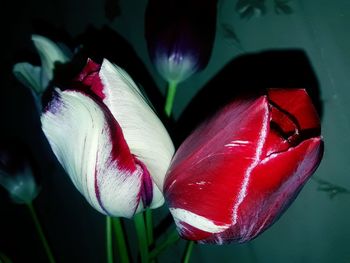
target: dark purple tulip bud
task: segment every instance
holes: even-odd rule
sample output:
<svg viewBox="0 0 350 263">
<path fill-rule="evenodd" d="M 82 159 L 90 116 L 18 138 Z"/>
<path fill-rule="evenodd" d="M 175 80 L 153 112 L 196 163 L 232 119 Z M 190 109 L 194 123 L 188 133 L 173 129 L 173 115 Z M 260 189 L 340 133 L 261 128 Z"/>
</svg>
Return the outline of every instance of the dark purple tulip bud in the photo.
<svg viewBox="0 0 350 263">
<path fill-rule="evenodd" d="M 145 34 L 151 59 L 158 71 L 167 82 L 177 84 L 183 81 L 206 66 L 210 57 L 215 35 L 217 7 L 217 0 L 172 0 L 168 1 L 158 0 L 150 0 L 146 9 L 145 20 Z"/>
</svg>

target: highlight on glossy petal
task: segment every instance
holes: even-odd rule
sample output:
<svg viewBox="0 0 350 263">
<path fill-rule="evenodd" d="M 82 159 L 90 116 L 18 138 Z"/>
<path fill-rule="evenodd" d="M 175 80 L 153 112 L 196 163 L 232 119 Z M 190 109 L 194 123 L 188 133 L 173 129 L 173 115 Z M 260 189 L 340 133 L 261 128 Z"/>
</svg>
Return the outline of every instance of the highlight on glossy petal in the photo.
<svg viewBox="0 0 350 263">
<path fill-rule="evenodd" d="M 236 99 L 195 130 L 191 136 L 181 145 L 174 158 L 167 174 L 164 187 L 165 195 L 181 236 L 187 239 L 205 243 L 245 242 L 253 239 L 274 223 L 289 206 L 320 163 L 323 151 L 323 142 L 320 133 L 320 124 L 315 110 L 305 90 L 301 89 L 269 89 L 265 95 L 254 97 L 244 97 Z"/>
<path fill-rule="evenodd" d="M 38 35 L 32 35 L 32 40 L 40 56 L 41 62 L 41 84 L 44 90 L 46 88 L 49 82 L 53 79 L 53 75 L 55 66 L 55 63 L 59 62 L 60 63 L 64 63 L 68 62 L 70 58 L 66 55 L 64 51 L 55 43 L 49 39 L 45 37 Z"/>
</svg>

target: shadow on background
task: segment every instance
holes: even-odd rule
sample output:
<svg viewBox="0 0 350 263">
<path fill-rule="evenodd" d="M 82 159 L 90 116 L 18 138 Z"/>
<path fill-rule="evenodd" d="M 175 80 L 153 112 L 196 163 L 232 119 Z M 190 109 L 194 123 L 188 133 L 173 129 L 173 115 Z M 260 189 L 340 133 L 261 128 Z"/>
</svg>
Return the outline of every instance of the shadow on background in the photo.
<svg viewBox="0 0 350 263">
<path fill-rule="evenodd" d="M 318 81 L 307 56 L 302 50 L 272 50 L 259 53 L 243 55 L 236 58 L 230 62 L 200 90 L 185 109 L 176 123 L 175 130 L 175 141 L 178 146 L 191 132 L 195 127 L 222 107 L 240 95 L 247 94 L 255 94 L 263 92 L 268 88 L 305 88 L 308 92 L 320 116 L 322 116 L 322 105 L 319 94 L 319 88 Z"/>
</svg>

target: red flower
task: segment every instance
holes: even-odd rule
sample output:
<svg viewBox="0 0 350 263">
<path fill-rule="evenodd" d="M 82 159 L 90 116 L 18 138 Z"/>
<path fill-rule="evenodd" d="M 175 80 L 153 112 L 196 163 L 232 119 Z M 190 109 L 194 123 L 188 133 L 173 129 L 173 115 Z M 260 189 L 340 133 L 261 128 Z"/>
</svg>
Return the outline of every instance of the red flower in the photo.
<svg viewBox="0 0 350 263">
<path fill-rule="evenodd" d="M 320 133 L 320 122 L 312 102 L 304 89 L 270 89 L 266 94 L 258 97 L 242 98 L 235 100 L 198 128 L 194 132 L 181 146 L 177 152 L 168 171 L 164 186 L 165 195 L 181 236 L 186 239 L 207 243 L 245 242 L 254 238 L 273 224 L 292 202 L 319 164 L 323 153 L 323 142 Z"/>
</svg>

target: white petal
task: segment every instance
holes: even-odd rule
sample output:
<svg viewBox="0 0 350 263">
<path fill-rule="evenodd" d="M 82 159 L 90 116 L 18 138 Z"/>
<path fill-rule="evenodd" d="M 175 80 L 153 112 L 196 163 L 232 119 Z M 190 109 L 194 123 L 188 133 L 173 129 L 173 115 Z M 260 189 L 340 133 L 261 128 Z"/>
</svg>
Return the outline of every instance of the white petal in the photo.
<svg viewBox="0 0 350 263">
<path fill-rule="evenodd" d="M 191 57 L 190 55 L 186 55 L 179 57 L 179 54 L 175 54 L 169 55 L 165 53 L 157 53 L 155 59 L 155 64 L 158 71 L 165 80 L 170 83 L 175 83 L 177 84 L 184 81 L 194 74 L 198 69 L 197 62 L 195 58 Z"/>
<path fill-rule="evenodd" d="M 22 62 L 24 63 L 18 63 L 14 65 L 13 69 L 13 73 L 17 79 L 19 81 L 25 86 L 29 88 L 30 90 L 35 92 L 37 94 L 41 94 L 43 91 L 43 89 L 40 82 L 40 78 L 41 68 L 38 66 L 34 66 L 26 62 Z"/>
<path fill-rule="evenodd" d="M 110 110 L 122 128 L 126 141 L 132 153 L 145 164 L 158 188 L 162 191 L 164 178 L 174 152 L 174 147 L 169 135 L 161 122 L 154 112 L 150 107 L 134 82 L 124 70 L 104 59 L 99 75 L 104 87 L 103 92 L 105 96 L 103 101 Z"/>
<path fill-rule="evenodd" d="M 176 224 L 179 230 L 182 231 L 186 229 L 186 226 L 182 224 L 186 222 L 186 224 L 198 229 L 211 233 L 218 233 L 222 232 L 231 226 L 228 224 L 219 225 L 209 219 L 194 213 L 181 208 L 169 208 L 170 211 L 174 218 Z"/>
<path fill-rule="evenodd" d="M 55 62 L 65 63 L 69 61 L 69 57 L 61 50 L 59 46 L 52 41 L 45 37 L 38 35 L 32 35 L 32 40 L 40 56 L 42 68 L 41 83 L 42 87 L 45 89 L 50 81 L 53 79 L 53 73 L 55 66 Z"/>
<path fill-rule="evenodd" d="M 79 92 L 73 91 L 66 91 L 62 92 L 57 90 L 58 94 L 49 106 L 49 109 L 42 116 L 42 128 L 55 154 L 77 188 L 85 197 L 92 206 L 102 213 L 117 216 L 131 218 L 138 207 L 140 199 L 139 195 L 141 183 L 141 173 L 138 169 L 133 173 L 120 168 L 120 164 L 111 154 L 112 148 L 110 123 L 107 122 L 105 113 L 97 103 L 89 97 Z"/>
</svg>

